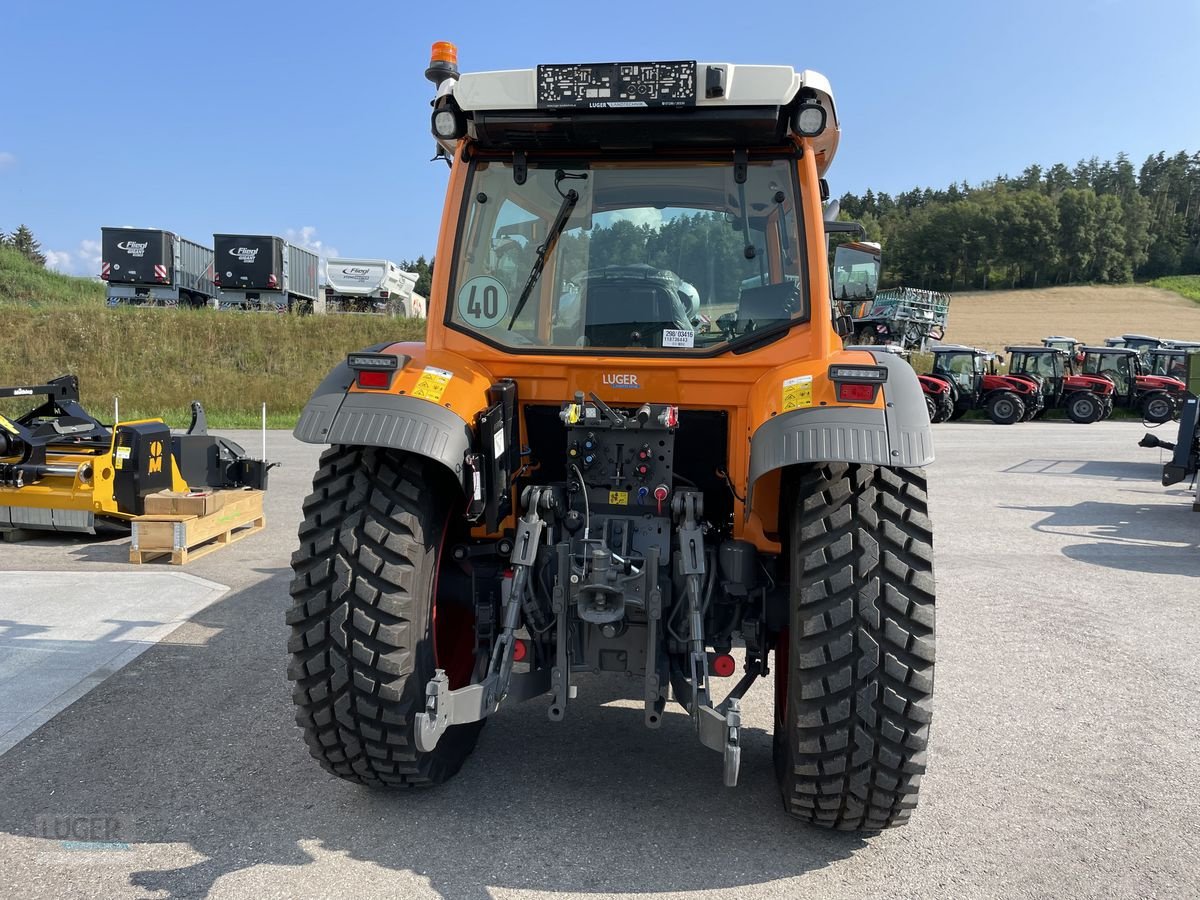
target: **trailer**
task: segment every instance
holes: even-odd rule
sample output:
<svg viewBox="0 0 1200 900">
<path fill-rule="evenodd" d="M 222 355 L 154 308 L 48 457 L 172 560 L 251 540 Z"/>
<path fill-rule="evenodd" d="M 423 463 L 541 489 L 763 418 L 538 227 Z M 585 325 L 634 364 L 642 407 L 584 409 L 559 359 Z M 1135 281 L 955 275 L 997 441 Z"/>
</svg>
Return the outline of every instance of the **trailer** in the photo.
<svg viewBox="0 0 1200 900">
<path fill-rule="evenodd" d="M 216 280 L 221 290 L 220 308 L 307 313 L 325 313 L 325 296 L 318 288 L 318 255 L 276 236 L 262 235 L 214 234 Z"/>
<path fill-rule="evenodd" d="M 405 272 L 392 261 L 381 259 L 330 258 L 326 266 L 326 307 L 328 313 L 354 313 L 379 314 L 404 317 L 425 315 L 423 299 L 412 293 L 418 278 L 416 273 Z"/>
<path fill-rule="evenodd" d="M 213 281 L 213 250 L 165 230 L 122 227 L 102 227 L 102 257 L 100 277 L 107 283 L 107 305 L 111 307 L 126 305 L 165 307 L 201 307 L 213 304 L 219 292 Z"/>
</svg>

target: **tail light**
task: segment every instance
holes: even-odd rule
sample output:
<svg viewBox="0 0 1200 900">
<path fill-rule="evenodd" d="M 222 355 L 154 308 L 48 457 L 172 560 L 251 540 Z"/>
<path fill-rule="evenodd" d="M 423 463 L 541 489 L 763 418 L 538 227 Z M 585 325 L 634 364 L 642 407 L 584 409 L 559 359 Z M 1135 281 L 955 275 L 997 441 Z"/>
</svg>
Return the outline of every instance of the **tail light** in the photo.
<svg viewBox="0 0 1200 900">
<path fill-rule="evenodd" d="M 887 381 L 887 369 L 882 366 L 831 365 L 828 370 L 829 378 L 835 385 L 835 394 L 838 401 L 848 403 L 871 403 L 875 402 L 880 386 Z"/>
<path fill-rule="evenodd" d="M 278 286 L 278 280 L 275 274 L 271 273 L 268 277 L 267 284 L 268 288 L 272 289 L 276 289 Z"/>
<path fill-rule="evenodd" d="M 384 290 L 380 292 L 380 299 L 390 299 L 390 291 Z"/>
<path fill-rule="evenodd" d="M 376 390 L 388 390 L 395 374 L 400 367 L 400 358 L 392 354 L 364 353 L 354 353 L 347 357 L 347 366 L 356 373 L 356 383 L 360 388 Z"/>
<path fill-rule="evenodd" d="M 214 285 L 220 285 L 220 278 L 219 273 L 215 273 L 212 280 Z"/>
</svg>

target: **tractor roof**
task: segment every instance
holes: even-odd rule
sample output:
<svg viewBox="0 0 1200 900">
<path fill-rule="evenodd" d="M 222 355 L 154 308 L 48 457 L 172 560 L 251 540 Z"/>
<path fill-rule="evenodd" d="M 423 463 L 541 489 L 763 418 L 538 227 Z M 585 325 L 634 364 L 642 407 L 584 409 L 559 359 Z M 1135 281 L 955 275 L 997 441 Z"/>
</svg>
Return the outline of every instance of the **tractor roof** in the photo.
<svg viewBox="0 0 1200 900">
<path fill-rule="evenodd" d="M 438 99 L 450 96 L 468 120 L 469 133 L 480 145 L 513 150 L 559 149 L 593 144 L 603 147 L 679 145 L 696 146 L 778 146 L 787 140 L 787 125 L 798 103 L 818 103 L 826 113 L 826 127 L 812 139 L 819 171 L 822 175 L 834 159 L 839 137 L 838 117 L 829 80 L 818 72 L 777 65 L 746 65 L 718 62 L 665 62 L 540 65 L 536 68 L 469 73 L 445 81 L 438 89 Z"/>
<path fill-rule="evenodd" d="M 962 353 L 987 354 L 987 352 L 979 348 L 962 345 L 946 344 L 940 344 L 929 349 L 931 353 L 949 352 Z"/>
<path fill-rule="evenodd" d="M 1085 346 L 1080 349 L 1085 353 L 1090 353 L 1121 354 L 1131 356 L 1136 356 L 1140 355 L 1137 350 L 1125 347 L 1099 346 Z"/>
<path fill-rule="evenodd" d="M 1080 342 L 1075 337 L 1053 335 L 1043 338 L 1043 341 L 1068 341 L 1076 343 Z"/>
<path fill-rule="evenodd" d="M 1049 353 L 1066 355 L 1066 352 L 1060 348 L 1049 347 L 1042 345 L 1015 345 L 1011 346 L 1006 346 L 1005 350 L 1010 353 L 1014 352 L 1037 353 Z"/>
<path fill-rule="evenodd" d="M 1192 350 L 1200 348 L 1200 341 L 1194 341 L 1165 339 L 1164 343 L 1164 347 L 1155 348 L 1155 350 Z"/>
</svg>

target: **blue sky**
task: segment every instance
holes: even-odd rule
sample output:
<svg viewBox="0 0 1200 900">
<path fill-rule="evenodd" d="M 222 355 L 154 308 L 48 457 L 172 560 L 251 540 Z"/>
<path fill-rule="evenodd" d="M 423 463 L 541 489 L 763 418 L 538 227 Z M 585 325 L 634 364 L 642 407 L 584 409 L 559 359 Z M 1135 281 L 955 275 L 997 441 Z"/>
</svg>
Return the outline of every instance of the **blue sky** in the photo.
<svg viewBox="0 0 1200 900">
<path fill-rule="evenodd" d="M 1200 2 L 1168 0 L 1142 7 L 1112 0 L 874 3 L 737 2 L 641 3 L 620 15 L 612 4 L 288 2 L 9 2 L 0 19 L 0 230 L 28 223 L 58 269 L 95 274 L 101 225 L 161 226 L 206 243 L 213 232 L 282 233 L 326 253 L 398 259 L 434 254 L 447 169 L 433 162 L 428 119 L 432 86 L 422 77 L 432 40 L 456 41 L 463 71 L 531 67 L 539 62 L 697 58 L 711 61 L 781 63 L 820 70 L 831 79 L 843 127 L 840 153 L 829 174 L 833 191 L 901 190 L 1017 174 L 1026 166 L 1127 152 L 1137 166 L 1152 151 L 1200 150 L 1200 78 L 1195 67 L 1200 38 Z"/>
</svg>

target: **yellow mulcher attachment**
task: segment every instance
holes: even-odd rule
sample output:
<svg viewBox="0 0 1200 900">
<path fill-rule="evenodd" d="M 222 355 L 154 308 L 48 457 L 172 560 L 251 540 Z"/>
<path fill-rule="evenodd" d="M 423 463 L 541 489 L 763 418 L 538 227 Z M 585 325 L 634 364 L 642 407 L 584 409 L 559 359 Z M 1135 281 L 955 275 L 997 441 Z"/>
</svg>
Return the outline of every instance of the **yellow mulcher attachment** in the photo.
<svg viewBox="0 0 1200 900">
<path fill-rule="evenodd" d="M 184 492 L 194 488 L 266 487 L 269 462 L 250 459 L 238 444 L 209 434 L 200 404 L 192 403 L 192 423 L 187 433 L 175 434 L 159 418 L 104 425 L 80 406 L 78 378 L 68 374 L 44 384 L 0 388 L 0 399 L 31 397 L 44 401 L 16 418 L 0 417 L 0 531 L 39 530 L 95 533 L 97 523 L 126 521 L 144 513 L 144 497 L 161 490 Z"/>
</svg>

